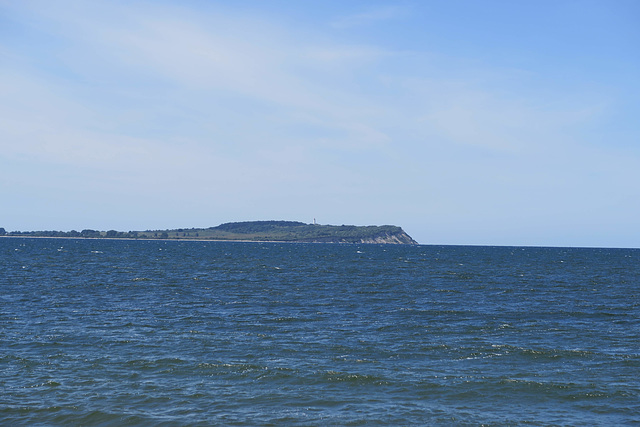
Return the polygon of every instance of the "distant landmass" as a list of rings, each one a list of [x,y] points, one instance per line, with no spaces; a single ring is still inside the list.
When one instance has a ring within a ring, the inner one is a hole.
[[[56,231],[7,232],[0,227],[0,235],[21,237],[60,237],[83,238],[117,238],[150,239],[203,240],[239,241],[305,242],[310,243],[355,243],[378,244],[418,244],[401,227],[389,225],[378,226],[330,225],[308,224],[295,221],[248,221],[246,222],[231,222],[208,228],[188,228],[160,230],[132,231],[125,232],[113,230],[101,231],[87,229],[80,231],[73,230],[68,232]]]

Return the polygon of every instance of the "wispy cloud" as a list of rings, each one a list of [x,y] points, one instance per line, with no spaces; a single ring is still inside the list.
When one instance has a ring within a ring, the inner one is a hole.
[[[341,16],[336,18],[332,21],[331,25],[337,28],[347,28],[372,25],[386,21],[400,19],[406,16],[409,12],[409,8],[407,6],[397,5],[392,6],[381,6],[373,7],[362,12]]]
[[[29,75],[28,69],[14,70],[14,77],[7,75],[5,81],[24,92],[11,98],[12,115],[18,114],[20,103],[33,102],[8,124],[15,132],[26,127],[18,124],[28,112],[42,116],[40,128],[59,126],[103,132],[106,125],[114,133],[135,131],[136,125],[148,136],[155,126],[169,131],[159,140],[168,140],[172,137],[192,137],[204,143],[207,131],[248,148],[261,144],[260,132],[274,145],[285,144],[337,147],[366,147],[378,149],[390,143],[402,145],[390,132],[404,129],[423,136],[435,136],[446,142],[515,150],[556,131],[557,123],[566,123],[588,111],[595,115],[592,107],[574,106],[574,111],[536,110],[544,100],[522,100],[522,92],[512,98],[493,94],[473,77],[463,84],[451,85],[448,78],[422,75],[419,85],[405,83],[409,80],[401,75],[386,75],[386,64],[406,61],[406,54],[376,47],[338,43],[317,44],[302,34],[285,34],[266,23],[225,15],[198,17],[188,10],[174,7],[137,7],[118,2],[116,6],[98,2],[94,8],[71,3],[77,8],[32,9],[65,46],[56,53],[66,71],[80,78],[70,82],[59,79],[44,81],[46,76]],[[399,17],[405,9],[397,7],[377,8],[352,17],[352,22],[366,22]],[[405,68],[421,67],[443,71],[442,65],[427,57],[415,63],[415,55]],[[320,131],[287,142],[293,133],[286,130],[302,126]],[[174,114],[174,122],[157,124],[158,118]],[[253,124],[239,128],[242,117]],[[191,108],[188,120],[180,109]],[[211,140],[212,145],[225,143]]]
[[[215,16],[203,20],[181,10],[154,9],[150,11],[119,4],[120,11],[88,24],[86,14],[98,15],[105,6],[97,2],[96,9],[34,11],[41,20],[45,20],[49,30],[65,42],[65,48],[58,52],[61,64],[83,82],[50,81],[58,94],[58,99],[49,100],[45,83],[33,75],[14,80],[12,86],[21,88],[21,95],[13,97],[12,102],[32,102],[20,117],[25,118],[27,111],[47,117],[37,127],[53,134],[51,127],[79,129],[89,127],[95,132],[101,132],[100,127],[111,127],[111,146],[117,143],[113,133],[136,130],[130,116],[138,118],[137,128],[149,131],[164,106],[175,114],[173,124],[167,125],[169,134],[159,138],[166,141],[171,133],[183,137],[209,131],[215,139],[208,142],[201,134],[197,139],[204,144],[220,145],[226,143],[214,137],[228,138],[226,142],[252,149],[269,139],[272,145],[288,144],[286,132],[273,126],[274,118],[285,128],[302,124],[324,128],[321,136],[288,141],[297,145],[327,146],[333,149],[341,147],[375,147],[389,138],[371,122],[370,112],[377,108],[362,96],[343,89],[345,76],[382,58],[385,53],[367,46],[319,45],[306,43],[298,37],[282,38],[278,31],[269,32],[269,26],[245,21],[254,31],[249,33],[230,25],[226,16]],[[188,130],[180,124],[180,107],[192,109]],[[25,151],[30,146],[40,149],[31,127],[30,143],[19,148]],[[17,118],[13,122],[13,132],[27,128]],[[88,150],[61,148],[60,152],[82,153]],[[64,120],[52,118],[62,114],[72,117]],[[118,21],[117,16],[127,16],[125,22]],[[128,112],[124,118],[119,112]],[[106,151],[100,148],[102,158]]]

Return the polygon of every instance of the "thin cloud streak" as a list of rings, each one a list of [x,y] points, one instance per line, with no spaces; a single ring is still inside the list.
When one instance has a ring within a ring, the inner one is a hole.
[[[331,26],[338,28],[348,28],[378,24],[386,21],[399,19],[405,17],[409,12],[409,8],[405,6],[381,6],[370,8],[369,10],[359,13],[338,17],[331,22]]]

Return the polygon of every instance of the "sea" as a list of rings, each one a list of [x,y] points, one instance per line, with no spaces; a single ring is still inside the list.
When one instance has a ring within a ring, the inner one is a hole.
[[[405,426],[414,425],[479,426],[599,426],[640,425],[640,249],[266,243],[189,241],[21,238],[0,238],[0,426]]]

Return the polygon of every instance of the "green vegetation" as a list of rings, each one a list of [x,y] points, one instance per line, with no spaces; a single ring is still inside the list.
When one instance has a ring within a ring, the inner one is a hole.
[[[64,232],[58,231],[8,232],[7,236],[43,237],[115,238],[169,239],[176,240],[192,239],[207,240],[242,241],[314,242],[327,243],[382,243],[415,244],[417,243],[399,227],[388,225],[382,226],[324,225],[308,224],[292,221],[250,221],[248,222],[235,222],[222,224],[216,227],[162,230],[155,230],[120,232],[115,230],[104,231],[88,230]]]

